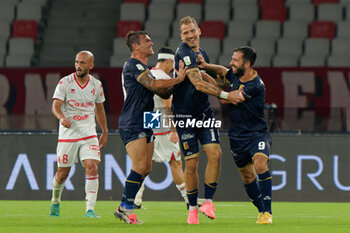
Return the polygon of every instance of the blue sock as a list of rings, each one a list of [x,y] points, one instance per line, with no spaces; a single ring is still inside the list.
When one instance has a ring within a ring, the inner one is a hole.
[[[271,215],[272,213],[271,209],[272,191],[272,178],[270,173],[269,170],[262,174],[258,174],[259,180],[259,186],[265,208],[265,211],[268,211]]]
[[[211,183],[209,184],[205,183],[205,191],[204,198],[207,199],[213,199],[213,197],[216,191],[217,183],[215,182],[216,183]]]
[[[188,191],[187,192],[187,196],[189,201],[189,205],[192,206],[197,206],[198,193],[198,189],[194,189],[196,190]]]
[[[259,212],[265,212],[265,208],[264,205],[257,181],[257,179],[255,179],[252,183],[248,184],[244,184],[245,189],[247,193],[253,204],[257,207]]]
[[[133,170],[131,170],[131,171],[125,182],[125,186],[124,193],[122,197],[122,200],[120,205],[124,207],[126,209],[133,209],[134,201],[134,199],[140,187],[140,184],[142,180],[142,176],[143,175],[139,174]]]

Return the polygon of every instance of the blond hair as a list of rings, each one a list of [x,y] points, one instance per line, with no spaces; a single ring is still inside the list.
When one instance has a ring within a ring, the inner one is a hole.
[[[187,16],[180,19],[180,25],[179,23],[180,29],[182,25],[187,25],[191,23],[193,23],[196,27],[197,29],[198,27],[198,25],[196,21],[193,17],[189,16]]]

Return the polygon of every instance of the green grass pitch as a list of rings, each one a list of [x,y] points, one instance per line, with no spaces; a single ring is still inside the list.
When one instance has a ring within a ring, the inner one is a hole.
[[[159,232],[175,232],[179,233],[192,232],[200,233],[205,232],[211,232],[264,233],[299,233],[317,233],[350,232],[350,203],[327,203],[273,202],[273,225],[255,225],[257,211],[250,202],[216,202],[216,219],[212,220],[200,214],[199,219],[200,225],[186,225],[187,211],[183,202],[144,202],[143,204],[146,209],[136,210],[137,217],[145,223],[141,225],[128,225],[121,221],[115,219],[113,213],[119,202],[115,201],[98,201],[95,210],[102,217],[98,219],[84,219],[85,201],[61,201],[61,217],[49,217],[50,201],[0,201],[0,232],[4,233],[11,232],[19,232],[23,233],[36,232],[44,233],[53,232],[75,233],[80,232],[92,232],[96,233],[103,232],[125,233],[130,232],[154,233]]]

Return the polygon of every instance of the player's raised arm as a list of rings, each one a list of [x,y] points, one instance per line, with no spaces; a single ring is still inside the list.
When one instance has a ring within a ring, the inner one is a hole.
[[[151,91],[154,92],[162,98],[164,99],[168,99],[171,95],[173,86],[183,81],[186,75],[184,65],[182,61],[179,66],[179,70],[177,71],[178,77],[176,78],[165,80],[156,80],[150,77],[150,75],[149,71],[146,71],[139,76],[137,80],[138,82]]]

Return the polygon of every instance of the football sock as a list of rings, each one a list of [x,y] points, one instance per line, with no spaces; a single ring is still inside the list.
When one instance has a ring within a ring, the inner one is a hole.
[[[211,200],[212,200],[214,195],[216,191],[217,183],[215,182],[216,183],[212,183],[208,184],[206,183],[204,184],[205,188],[205,191],[204,198],[208,200],[208,199]]]
[[[135,197],[135,201],[134,201],[136,205],[141,205],[142,201],[143,193],[145,189],[145,185],[143,181],[141,185],[141,186],[138,191]]]
[[[188,191],[187,192],[187,196],[189,201],[189,205],[191,206],[195,206],[196,208],[197,204],[198,194],[198,189],[194,189],[196,190]]]
[[[97,198],[99,183],[99,177],[97,176],[86,176],[85,190],[86,196],[86,211],[90,210],[94,210],[95,205]]]
[[[252,183],[248,184],[244,184],[245,189],[247,193],[253,204],[257,207],[259,212],[265,212],[265,208],[263,203],[262,196],[260,192],[259,187],[257,181],[257,179],[255,179]]]
[[[125,182],[125,187],[123,196],[121,204],[125,209],[133,209],[134,199],[139,188],[142,180],[142,175],[138,173],[133,170],[131,170],[131,171]]]
[[[271,209],[272,191],[272,178],[269,170],[262,174],[258,174],[259,182],[259,186],[265,208],[265,211],[268,211],[271,215],[272,213]]]
[[[53,203],[51,204],[56,204],[60,202],[61,200],[61,196],[63,189],[65,185],[65,183],[59,184],[56,180],[54,176],[53,181],[52,198],[51,202]]]
[[[183,183],[179,185],[176,185],[177,188],[181,194],[181,195],[187,204],[188,202],[189,204],[188,198],[186,192],[185,183]]]

